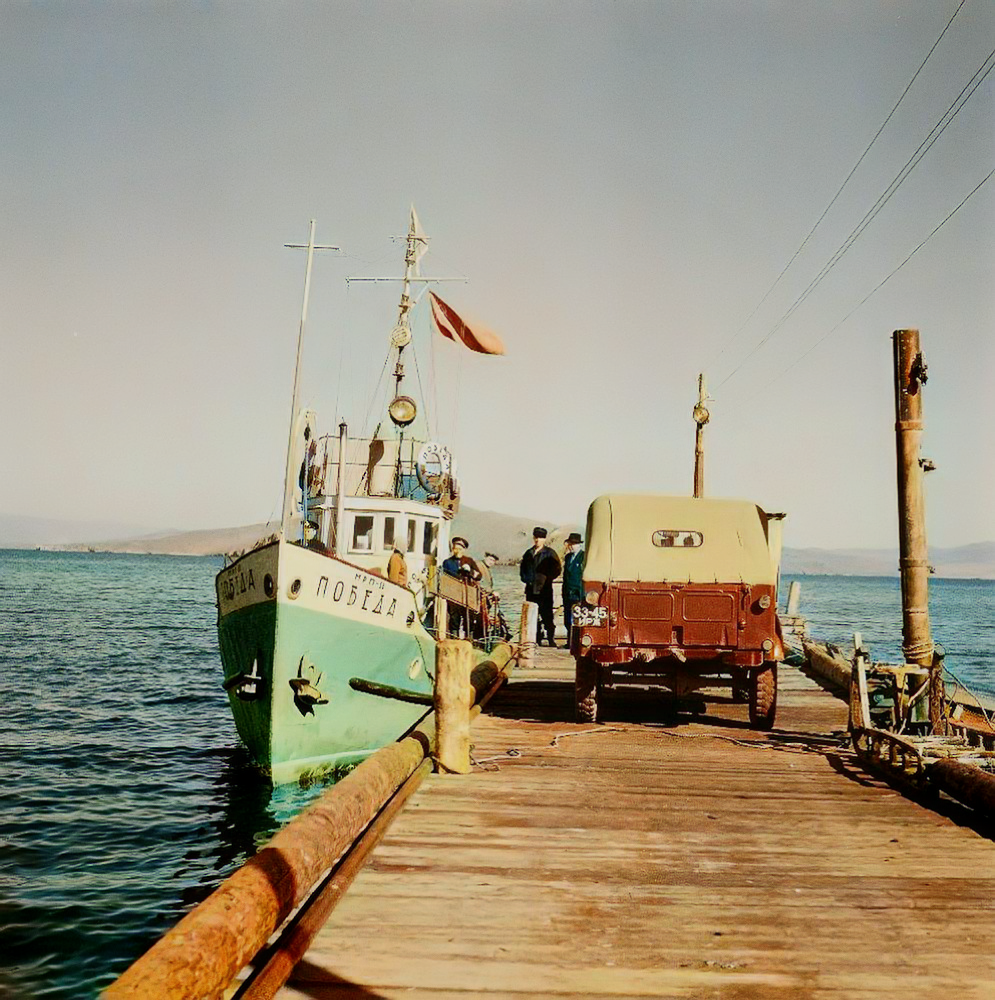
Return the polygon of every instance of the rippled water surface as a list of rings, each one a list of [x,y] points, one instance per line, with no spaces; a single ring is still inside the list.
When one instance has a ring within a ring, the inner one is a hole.
[[[291,786],[272,791],[254,772],[236,738],[223,691],[216,642],[213,578],[220,564],[213,559],[0,551],[0,763],[0,999],[92,997],[322,789]],[[854,627],[861,630],[879,659],[898,655],[901,639],[898,580],[802,577],[802,608],[815,635],[848,646]],[[931,600],[936,639],[946,645],[950,666],[982,689],[995,694],[990,668],[995,658],[995,586],[990,582],[933,580]],[[520,590],[515,572],[496,574],[511,619],[516,626]]]
[[[0,700],[3,722],[0,741],[0,998],[93,996],[210,891],[320,789],[280,788],[274,793],[259,778],[238,743],[222,688],[216,638],[213,578],[219,564],[212,559],[7,551],[0,553]]]
[[[808,621],[809,632],[814,638],[835,642],[848,652],[852,647],[853,631],[860,631],[873,659],[888,662],[901,662],[902,620],[900,580],[896,578],[797,576],[801,586],[801,613]],[[995,581],[932,579],[929,584],[932,640],[945,648],[947,668],[972,689],[995,697]],[[788,588],[782,580],[782,601]]]

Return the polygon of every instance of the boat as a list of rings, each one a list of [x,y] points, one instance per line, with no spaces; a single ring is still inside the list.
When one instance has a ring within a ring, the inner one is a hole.
[[[444,444],[428,439],[418,400],[404,390],[406,350],[412,343],[412,312],[426,290],[436,331],[481,354],[503,354],[503,345],[493,332],[468,322],[432,290],[419,267],[428,242],[412,206],[406,242],[398,318],[390,333],[388,362],[393,354],[394,392],[383,418],[370,438],[351,438],[344,420],[334,433],[320,435],[315,412],[300,405],[300,374],[313,256],[318,247],[310,225],[305,275],[280,531],[226,562],[216,578],[219,644],[226,691],[238,733],[255,762],[275,784],[313,780],[349,767],[411,728],[431,703],[436,640],[443,635],[453,608],[463,608],[467,631],[483,650],[491,644],[486,597],[475,584],[439,572],[449,546],[451,522],[460,502],[454,457]]]

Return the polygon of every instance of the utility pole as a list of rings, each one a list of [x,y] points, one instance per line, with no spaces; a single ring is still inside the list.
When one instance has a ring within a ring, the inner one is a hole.
[[[928,606],[928,584],[929,568],[925,521],[924,472],[933,465],[921,459],[922,417],[922,390],[927,378],[927,368],[920,349],[919,330],[906,329],[893,332],[896,421],[896,439],[900,568],[903,614],[903,654],[906,662],[930,668],[930,721],[934,734],[942,729],[942,663],[934,654]]]
[[[705,405],[707,398],[705,383],[705,377],[702,372],[699,376],[699,399],[692,412],[696,425],[693,497],[700,498],[704,496],[704,427],[711,417]]]

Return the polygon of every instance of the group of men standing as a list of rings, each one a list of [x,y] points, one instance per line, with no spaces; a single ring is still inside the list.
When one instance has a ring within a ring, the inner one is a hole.
[[[566,540],[566,551],[562,567],[558,554],[547,545],[548,531],[538,525],[533,532],[533,545],[524,553],[520,563],[520,578],[525,588],[525,599],[538,605],[539,613],[537,644],[542,646],[544,639],[549,647],[556,648],[553,614],[553,583],[563,573],[562,590],[564,621],[569,646],[573,605],[584,599],[582,578],[583,562],[582,536],[575,532],[571,533]]]
[[[485,554],[480,564],[469,555],[469,541],[461,536],[454,536],[450,543],[451,555],[442,562],[442,570],[449,575],[478,586],[483,590],[487,607],[497,619],[497,595],[493,593],[494,589],[491,570],[498,561],[498,556],[490,551]],[[457,605],[449,607],[447,627],[450,635],[457,636],[463,633],[468,637],[475,634],[480,623],[480,615]]]
[[[564,623],[569,647],[573,605],[584,600],[583,571],[584,553],[580,533],[571,532],[565,542],[565,554],[562,563],[556,551],[547,544],[548,530],[538,525],[533,532],[533,544],[523,555],[520,562],[520,578],[525,588],[525,599],[538,605],[539,613],[537,643],[556,648],[553,602],[554,581],[562,575],[562,594]],[[442,563],[442,571],[452,576],[480,586],[487,593],[493,591],[491,569],[499,560],[495,554],[487,552],[480,564],[469,555],[469,543],[461,535],[451,538],[451,555]],[[473,624],[466,609],[454,605],[449,611],[448,627],[451,634],[458,635],[462,629],[469,635]]]

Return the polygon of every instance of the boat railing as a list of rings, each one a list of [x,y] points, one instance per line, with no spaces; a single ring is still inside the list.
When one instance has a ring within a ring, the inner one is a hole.
[[[452,461],[447,450],[436,443],[405,436],[396,437],[348,438],[343,449],[338,436],[329,434],[318,438],[315,454],[307,464],[308,499],[318,501],[334,494],[337,488],[340,450],[344,458],[343,488],[346,496],[394,497],[410,499],[441,506],[456,511],[458,490],[452,468]]]
[[[485,591],[475,583],[468,579],[459,578],[445,572],[434,574],[434,580],[430,591],[433,596],[445,599],[447,603],[452,604],[475,611],[479,610],[485,597]]]

